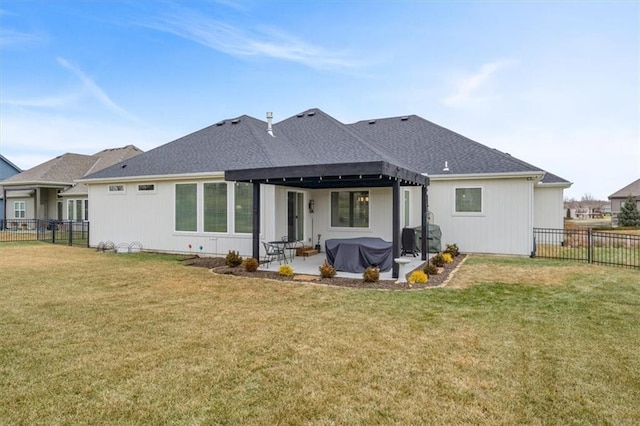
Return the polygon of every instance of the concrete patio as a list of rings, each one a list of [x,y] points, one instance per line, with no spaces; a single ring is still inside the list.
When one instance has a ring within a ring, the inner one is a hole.
[[[319,275],[319,268],[326,258],[326,254],[322,252],[315,255],[306,257],[296,256],[291,260],[288,256],[286,263],[290,265],[293,269],[295,274],[315,275]],[[410,255],[401,257],[410,261],[404,266],[405,274],[416,268],[423,263],[419,254],[414,257]],[[280,265],[285,264],[285,261],[281,259],[280,261],[275,260],[268,264],[261,264],[259,270],[273,271],[277,272]],[[354,273],[337,271],[336,277],[362,279],[362,273]],[[393,280],[391,270],[380,273],[380,280]]]

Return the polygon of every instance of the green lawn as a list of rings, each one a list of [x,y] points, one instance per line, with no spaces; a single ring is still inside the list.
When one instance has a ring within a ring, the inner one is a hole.
[[[41,243],[0,244],[0,424],[404,424],[439,423],[456,424],[640,424],[640,275],[637,271],[539,259],[471,256],[446,288],[414,292],[357,290],[214,275],[203,269],[183,266],[175,256],[141,254],[119,255]]]

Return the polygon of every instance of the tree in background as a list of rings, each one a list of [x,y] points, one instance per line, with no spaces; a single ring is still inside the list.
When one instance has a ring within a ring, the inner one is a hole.
[[[618,214],[618,222],[619,226],[623,226],[640,227],[640,212],[638,209],[636,202],[632,196],[629,196],[623,205],[622,204],[621,210]]]

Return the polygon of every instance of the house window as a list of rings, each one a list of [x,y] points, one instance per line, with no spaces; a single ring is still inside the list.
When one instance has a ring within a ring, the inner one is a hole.
[[[149,193],[155,193],[155,184],[140,184],[136,187],[138,188],[138,192]]]
[[[78,221],[88,220],[88,200],[80,200],[69,199],[67,202],[67,220]]]
[[[217,182],[215,183],[204,183],[203,187],[204,191],[204,197],[203,201],[204,207],[204,232],[227,232],[227,184],[223,182]]]
[[[125,191],[125,186],[122,184],[115,184],[113,185],[109,185],[108,190],[109,193],[124,193]]]
[[[367,228],[369,225],[369,191],[340,191],[331,193],[331,227],[348,227]]]
[[[476,188],[455,188],[455,212],[464,213],[477,213],[482,212],[482,188]]]
[[[26,218],[26,202],[24,201],[15,201],[14,204],[14,218],[18,218],[22,219]]]
[[[235,233],[253,233],[253,216],[252,212],[253,196],[253,188],[252,184],[246,183],[235,183],[234,189],[235,193],[234,211]]]
[[[197,231],[197,184],[193,183],[194,184],[175,184],[175,231]]]

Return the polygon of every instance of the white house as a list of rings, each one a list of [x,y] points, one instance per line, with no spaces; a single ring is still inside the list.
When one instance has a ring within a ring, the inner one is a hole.
[[[0,182],[3,198],[7,201],[3,208],[3,216],[7,218],[7,222],[23,222],[26,226],[35,227],[35,219],[44,220],[64,220],[85,221],[89,219],[89,206],[87,189],[85,185],[73,182],[84,176],[132,157],[143,152],[132,145],[119,148],[106,149],[95,154],[91,155],[68,153],[56,157],[32,168],[10,176]]]
[[[427,218],[442,229],[443,243],[457,243],[463,251],[525,255],[531,252],[534,227],[561,228],[563,223],[563,189],[571,186],[570,182],[497,150],[487,147],[414,115],[363,121],[347,125],[317,109],[311,109],[274,124],[246,116],[225,120],[80,179],[87,187],[92,209],[90,245],[95,246],[100,242],[129,243],[137,241],[147,250],[212,254],[225,254],[232,249],[243,255],[256,255],[262,242],[288,237],[312,246],[329,238],[376,236],[398,244],[400,228],[424,225]]]

